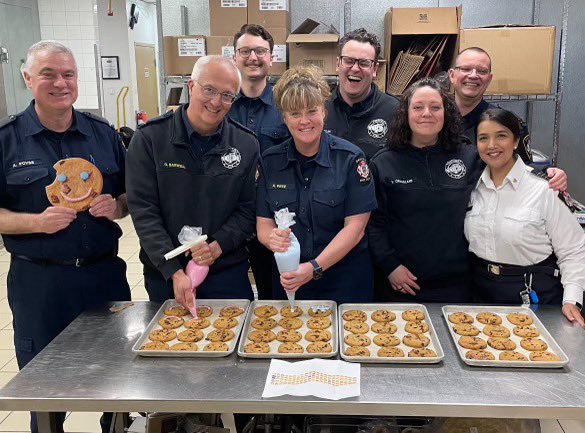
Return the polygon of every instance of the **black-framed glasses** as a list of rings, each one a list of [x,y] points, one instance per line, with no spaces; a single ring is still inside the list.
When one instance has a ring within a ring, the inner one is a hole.
[[[192,80],[196,83],[202,88],[202,92],[203,96],[209,99],[212,99],[219,95],[220,95],[221,102],[231,105],[236,99],[236,95],[227,92],[221,93],[216,89],[210,86],[205,86],[200,83],[196,80]]]
[[[485,76],[489,75],[490,71],[489,69],[472,67],[470,66],[454,66],[454,70],[455,69],[459,70],[462,74],[468,75],[475,71],[477,75],[481,76]]]
[[[377,63],[376,60],[370,59],[357,59],[352,57],[346,56],[340,56],[341,64],[346,67],[353,67],[357,62],[359,69],[369,69],[373,67]]]
[[[256,48],[243,48],[237,49],[237,51],[242,57],[247,58],[251,55],[252,52],[254,52],[256,56],[256,57],[261,58],[265,56],[271,51],[267,48],[262,47],[258,47]]]

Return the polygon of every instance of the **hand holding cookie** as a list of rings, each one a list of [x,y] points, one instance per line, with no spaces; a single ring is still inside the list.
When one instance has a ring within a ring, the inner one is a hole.
[[[112,221],[121,217],[116,199],[109,194],[103,194],[97,196],[91,201],[89,211],[92,216],[97,218],[100,217],[104,217]]]
[[[44,211],[37,215],[37,226],[40,233],[52,234],[67,228],[76,218],[76,214],[75,210],[63,207],[49,207]]]

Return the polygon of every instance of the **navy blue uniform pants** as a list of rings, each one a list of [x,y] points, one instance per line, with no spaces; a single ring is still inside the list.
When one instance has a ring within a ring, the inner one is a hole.
[[[295,299],[302,300],[333,300],[339,304],[344,303],[362,303],[373,302],[373,269],[368,250],[361,251],[346,257],[323,273],[323,277],[318,280],[311,280],[296,291]],[[273,267],[273,299],[283,300],[287,299],[286,294],[280,282],[280,278],[275,261]]]
[[[246,299],[253,300],[253,294],[251,285],[248,276],[249,264],[247,260],[241,263],[222,270],[214,274],[209,273],[204,281],[197,289],[196,295],[197,299]],[[165,281],[163,277],[158,271],[154,272],[147,268],[144,273],[145,279],[145,287],[151,302],[163,303],[168,299],[174,299],[173,283],[172,279]]]
[[[12,258],[7,280],[8,300],[13,316],[14,342],[18,365],[21,370],[49,343],[60,333],[82,312],[86,309],[95,307],[111,301],[127,301],[131,299],[130,291],[126,278],[126,263],[121,259],[116,257],[83,267],[52,265],[44,265],[19,259]],[[31,432],[37,432],[36,416],[31,412]],[[58,415],[60,422],[59,428],[62,432],[62,424],[65,418],[65,413]]]
[[[247,244],[250,266],[253,273],[259,300],[267,300],[272,299],[272,264],[274,256],[272,252],[259,242],[257,238],[252,238]]]

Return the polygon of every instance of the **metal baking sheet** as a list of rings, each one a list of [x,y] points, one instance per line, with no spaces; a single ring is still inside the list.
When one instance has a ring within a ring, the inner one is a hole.
[[[497,367],[549,368],[559,368],[565,366],[569,361],[567,356],[536,315],[530,308],[520,306],[516,307],[492,306],[474,306],[446,305],[442,307],[443,316],[448,325],[449,331],[461,359],[465,363],[472,366]],[[489,344],[485,350],[490,352],[495,356],[496,360],[478,360],[468,359],[464,356],[469,349],[464,348],[457,343],[461,336],[454,332],[452,323],[448,320],[448,316],[456,312],[464,312],[472,316],[475,320],[472,324],[480,330],[480,334],[487,343],[487,337],[483,332],[483,328],[487,326],[477,321],[476,314],[483,312],[491,312],[500,316],[502,320],[502,325],[509,329],[511,335],[510,339],[516,343],[517,347],[515,351],[522,353],[528,358],[531,351],[526,350],[520,346],[521,337],[517,336],[513,333],[513,329],[516,325],[509,322],[506,317],[509,313],[521,313],[526,314],[532,318],[534,327],[540,332],[539,338],[545,341],[549,347],[547,350],[552,352],[560,357],[560,361],[551,362],[531,361],[502,361],[498,359],[499,353],[503,351],[493,349]]]
[[[434,363],[440,362],[444,357],[444,353],[427,309],[424,305],[420,304],[386,303],[366,303],[362,304],[341,304],[339,307],[339,324],[340,354],[342,358],[350,362],[371,363],[405,363],[409,364]],[[425,316],[424,320],[429,326],[429,331],[423,334],[430,338],[430,343],[427,348],[434,350],[437,355],[436,357],[408,357],[408,353],[412,348],[402,343],[402,339],[407,333],[404,329],[406,322],[402,317],[402,312],[411,309],[421,310]],[[396,318],[392,323],[396,325],[398,329],[394,335],[400,338],[401,342],[397,347],[404,351],[406,357],[378,357],[377,352],[380,347],[373,342],[374,337],[379,334],[372,331],[371,326],[376,322],[371,318],[371,314],[377,310],[389,310],[396,314]],[[371,356],[367,357],[349,356],[345,354],[346,348],[350,346],[344,342],[344,337],[350,333],[343,328],[344,322],[343,313],[349,310],[359,310],[364,311],[367,315],[366,323],[370,326],[370,331],[366,334],[372,341],[368,348],[370,351]]]
[[[204,334],[204,338],[196,343],[198,347],[197,351],[154,350],[145,350],[141,349],[142,345],[148,341],[150,332],[161,327],[158,323],[159,319],[165,317],[164,310],[170,307],[179,305],[175,300],[169,299],[162,305],[148,325],[142,335],[133,346],[132,351],[140,356],[159,357],[224,357],[230,355],[234,351],[247,314],[250,301],[246,299],[205,299],[197,300],[197,307],[210,306],[213,310],[212,315],[206,318],[211,322],[209,326],[202,330]],[[206,352],[202,350],[209,342],[205,340],[209,332],[214,330],[213,322],[219,317],[219,313],[222,308],[227,306],[236,306],[244,309],[244,313],[239,316],[235,317],[238,321],[238,325],[232,329],[234,333],[234,338],[227,342],[229,350],[224,352]],[[177,334],[187,329],[183,324],[180,327],[176,328]],[[182,317],[187,322],[193,318],[190,313]],[[168,342],[169,346],[179,342],[179,340],[175,339]]]
[[[303,325],[298,331],[304,336],[298,343],[304,348],[305,352],[297,354],[291,353],[278,353],[278,346],[282,343],[277,340],[269,343],[270,353],[248,353],[244,352],[244,346],[252,341],[248,339],[248,334],[256,329],[251,326],[251,321],[256,318],[254,311],[256,307],[267,305],[274,306],[279,311],[277,315],[271,317],[278,322],[282,317],[280,314],[280,309],[289,305],[289,301],[271,301],[263,300],[252,302],[244,325],[244,329],[238,348],[238,355],[242,357],[251,358],[279,358],[290,359],[299,358],[303,359],[310,358],[328,358],[336,356],[338,352],[337,318],[337,305],[334,301],[316,300],[309,300],[295,301],[295,306],[299,307],[303,310],[303,314],[299,318],[303,320]],[[304,338],[309,329],[306,325],[307,319],[312,318],[308,313],[308,308],[319,305],[326,306],[332,309],[331,320],[331,324],[328,329],[331,333],[332,338],[331,340],[332,352],[328,353],[310,353],[306,352],[306,347],[311,343]],[[278,325],[272,331],[277,334],[283,328]]]

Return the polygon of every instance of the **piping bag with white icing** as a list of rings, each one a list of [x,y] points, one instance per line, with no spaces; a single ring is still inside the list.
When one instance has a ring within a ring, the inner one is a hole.
[[[294,233],[291,231],[289,236],[291,241],[291,244],[286,252],[275,252],[274,254],[278,269],[280,274],[287,272],[293,272],[298,269],[300,262],[300,245]],[[288,208],[284,208],[275,212],[275,220],[279,229],[286,229],[295,224],[294,218],[295,214],[294,212],[289,212]],[[285,290],[290,305],[291,311],[295,309],[295,291]]]

